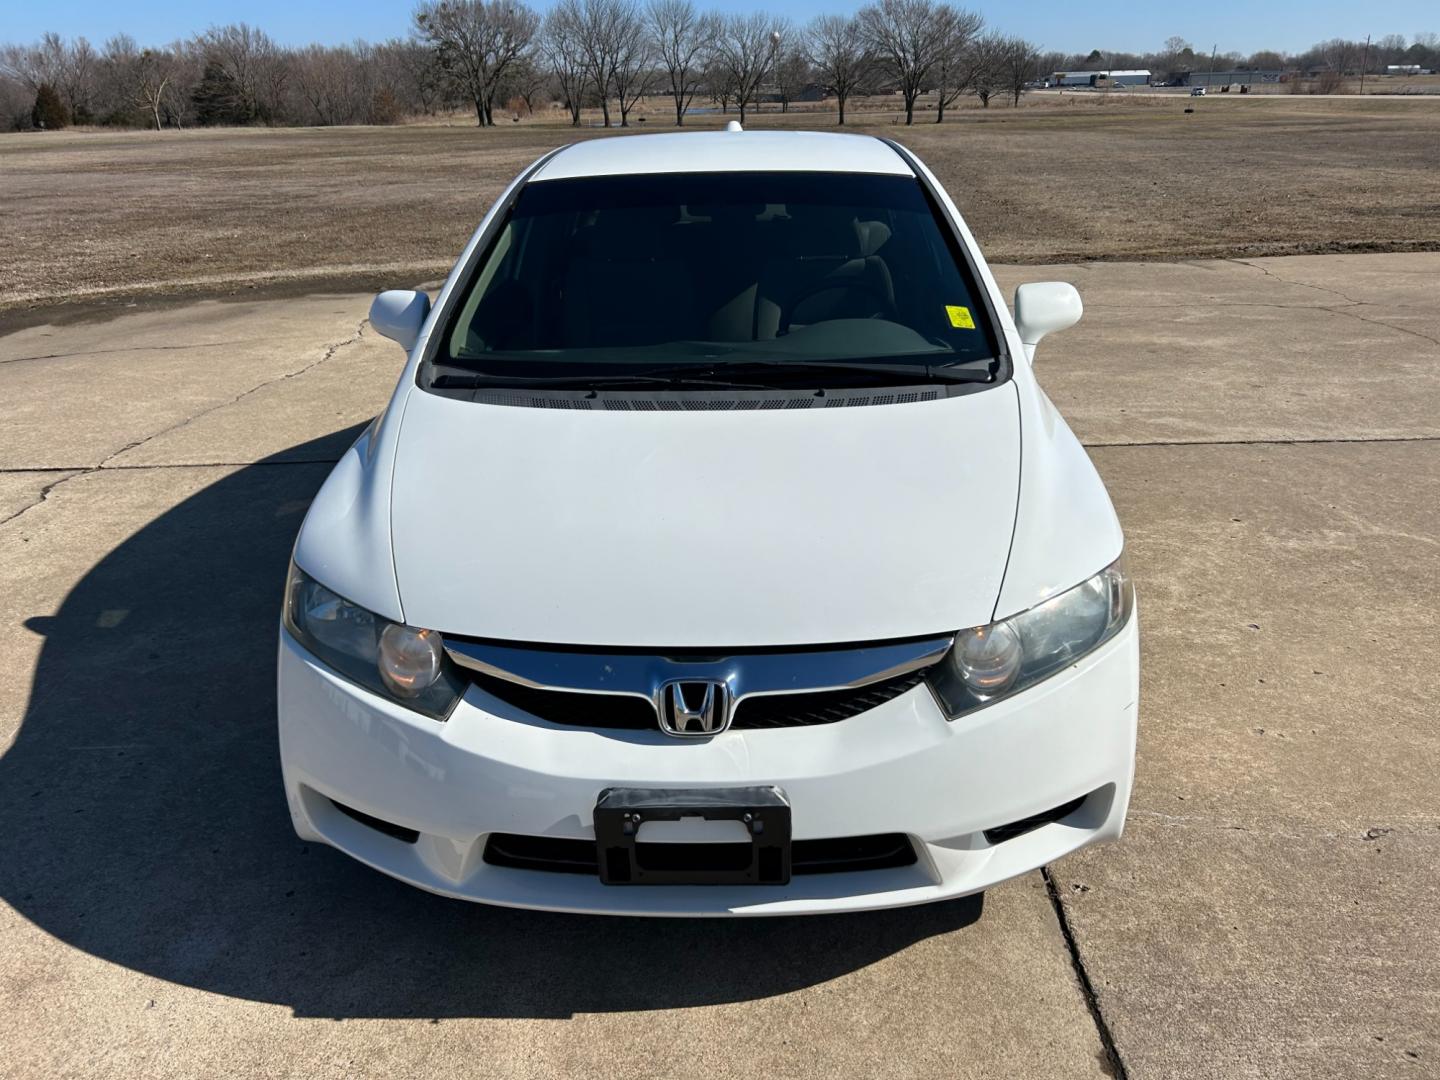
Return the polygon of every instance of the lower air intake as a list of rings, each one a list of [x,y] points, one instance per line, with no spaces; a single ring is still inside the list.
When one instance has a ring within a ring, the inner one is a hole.
[[[1080,808],[1086,800],[1082,797],[1067,802],[1044,812],[984,831],[984,836],[987,842],[993,845],[1012,839],[1039,828],[1044,825],[1053,823],[1067,817]]]
[[[854,872],[897,868],[915,864],[916,856],[909,838],[903,834],[878,834],[863,836],[795,841],[792,846],[792,875]],[[595,841],[496,833],[490,835],[483,853],[487,864],[518,869],[556,873],[599,874]],[[704,866],[709,857],[726,858],[728,844],[666,844],[653,846],[669,849],[664,853],[667,860],[679,861],[691,866]]]

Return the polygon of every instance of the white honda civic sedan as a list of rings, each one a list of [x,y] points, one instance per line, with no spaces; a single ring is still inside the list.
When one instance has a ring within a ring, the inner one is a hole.
[[[1066,283],[1021,285],[1013,319],[964,222],[932,174],[901,145],[869,136],[731,131],[589,140],[548,154],[521,174],[485,217],[433,305],[419,292],[382,292],[370,322],[409,354],[390,402],[338,464],[313,501],[294,548],[279,644],[279,731],[285,790],[296,831],[426,890],[488,903],[561,911],[663,915],[757,915],[849,911],[922,903],[978,892],[1122,830],[1132,785],[1138,697],[1138,627],[1119,523],[1094,467],[1031,373],[1035,344],[1081,317],[1080,296]]]

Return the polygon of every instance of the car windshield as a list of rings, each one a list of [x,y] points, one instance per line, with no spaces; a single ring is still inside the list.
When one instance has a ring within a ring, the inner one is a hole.
[[[535,182],[524,187],[493,241],[463,283],[421,383],[431,385],[639,382],[659,378],[762,386],[797,385],[797,375],[816,385],[914,382],[924,379],[989,383],[1001,375],[991,326],[959,251],[917,178],[879,175],[787,172],[610,176]]]

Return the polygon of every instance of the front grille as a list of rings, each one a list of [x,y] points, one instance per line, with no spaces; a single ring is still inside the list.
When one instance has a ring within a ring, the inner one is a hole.
[[[737,706],[732,723],[732,728],[757,729],[828,724],[859,715],[909,691],[924,680],[924,671],[913,671],[858,688],[802,694],[769,695],[746,699]]]
[[[914,849],[907,835],[894,833],[862,836],[793,841],[792,847],[792,875],[870,871],[908,866],[917,862]],[[494,833],[488,838],[483,856],[486,863],[503,867],[555,873],[599,874],[595,841]],[[641,847],[664,848],[667,861],[679,861],[692,866],[708,866],[726,854],[722,849],[739,847],[749,859],[748,845],[718,844],[642,844]]]
[[[626,695],[597,694],[534,688],[471,670],[469,674],[475,685],[497,698],[538,718],[562,725],[596,728],[642,730],[654,730],[659,728],[655,710],[650,702],[642,698]]]
[[[589,728],[640,730],[657,730],[658,723],[654,708],[646,699],[628,695],[598,694],[533,688],[490,675],[472,671],[468,673],[476,685],[493,696],[529,714],[556,724]],[[736,707],[730,728],[748,730],[829,724],[861,714],[911,690],[925,679],[923,670],[909,672],[861,687],[832,691],[759,696],[743,700]]]

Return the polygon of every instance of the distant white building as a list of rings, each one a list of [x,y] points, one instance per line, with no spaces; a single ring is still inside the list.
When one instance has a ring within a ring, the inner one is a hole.
[[[1386,65],[1386,75],[1413,75],[1428,74],[1421,65],[1401,64]]]

